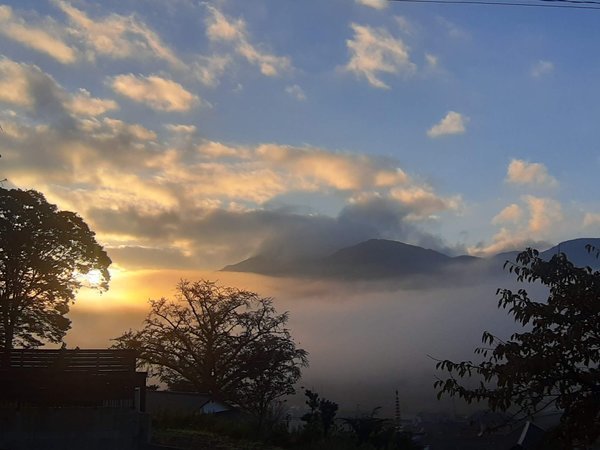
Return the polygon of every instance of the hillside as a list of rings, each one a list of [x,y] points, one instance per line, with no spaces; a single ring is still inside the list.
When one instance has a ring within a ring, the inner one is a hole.
[[[487,260],[466,255],[451,257],[437,251],[396,241],[380,239],[372,239],[336,251],[330,255],[308,259],[282,260],[272,256],[258,255],[235,264],[224,267],[221,271],[258,273],[263,275],[338,278],[367,279],[404,278],[409,276],[438,274],[443,270],[481,263]],[[600,248],[600,238],[580,238],[563,242],[541,253],[542,258],[548,259],[559,251],[563,252],[578,266],[590,266],[596,269],[600,269],[600,260],[585,249],[586,243]],[[514,260],[518,252],[514,251],[498,254],[487,261],[498,261],[498,271],[506,260]],[[495,270],[495,266],[489,269]]]

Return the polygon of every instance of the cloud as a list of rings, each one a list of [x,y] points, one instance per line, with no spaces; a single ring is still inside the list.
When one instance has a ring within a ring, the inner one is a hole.
[[[78,211],[96,232],[103,245],[114,250],[116,264],[138,269],[144,266],[144,258],[165,258],[164,264],[170,267],[219,267],[263,251],[287,248],[284,253],[304,254],[329,251],[373,237],[394,238],[444,248],[443,241],[421,229],[433,214],[456,213],[456,198],[442,195],[407,174],[394,159],[311,147],[299,147],[270,143],[249,146],[206,140],[199,136],[194,125],[177,122],[165,125],[167,133],[158,133],[140,124],[108,116],[118,105],[84,90],[69,93],[38,67],[2,59],[0,63],[0,100],[15,106],[15,115],[1,114],[4,133],[0,133],[0,152],[5,170],[14,185],[41,190],[63,209]],[[330,216],[309,208],[312,198],[324,199],[334,205]],[[144,83],[150,78],[126,75],[126,80]],[[161,90],[154,86],[153,95]]]
[[[425,55],[425,59],[429,67],[433,69],[438,67],[439,59],[438,57],[432,54],[426,53]]]
[[[174,133],[183,134],[192,134],[196,132],[197,130],[196,126],[192,125],[176,124],[166,124],[165,127],[166,128],[170,131]]]
[[[548,173],[547,167],[541,163],[531,163],[523,160],[513,159],[509,164],[507,172],[506,182],[513,184],[538,186],[547,187],[554,187],[558,185],[558,181]]]
[[[198,56],[197,61],[193,63],[190,70],[193,72],[200,82],[207,86],[212,87],[216,86],[219,82],[220,78],[225,72],[227,68],[231,63],[231,59],[229,56],[215,55],[210,57],[202,56]]]
[[[591,213],[587,212],[589,213],[585,213],[583,221],[583,227],[586,228],[595,227],[600,226],[600,213]]]
[[[551,73],[554,69],[554,65],[552,62],[544,60],[540,60],[533,64],[530,72],[531,76],[535,78],[539,78],[543,76]]]
[[[413,25],[412,24],[406,17],[402,16],[395,16],[394,18],[400,30],[404,33],[408,35],[410,35],[414,34],[415,30]]]
[[[387,7],[388,1],[386,0],[354,0],[357,2],[356,3],[373,8],[379,10],[385,9]]]
[[[407,182],[409,178],[400,168],[388,168],[383,161],[379,162],[364,155],[357,155],[331,152],[320,149],[295,147],[269,144],[265,144],[257,147],[256,152],[259,157],[274,167],[285,169],[288,174],[305,181],[308,187],[312,186],[316,189],[323,185],[340,190],[361,190],[382,187],[389,187]]]
[[[446,135],[450,135],[463,134],[466,130],[465,126],[469,119],[457,112],[450,110],[442,120],[427,131],[427,135],[432,138],[435,138]]]
[[[32,49],[45,54],[64,64],[73,63],[77,58],[77,51],[65,43],[58,34],[57,32],[50,31],[41,27],[37,27],[26,24],[22,18],[15,16],[10,6],[0,5],[0,31],[4,36]]]
[[[154,109],[164,111],[187,111],[200,102],[199,98],[188,91],[181,85],[171,80],[154,75],[148,76],[137,76],[133,74],[115,76],[110,83],[114,91],[135,101],[144,103]]]
[[[555,199],[526,195],[521,197],[523,207],[516,204],[512,204],[505,208],[492,219],[492,223],[504,226],[494,235],[490,244],[481,243],[468,249],[469,253],[482,256],[488,256],[504,251],[521,250],[528,246],[533,247],[547,247],[549,241],[561,227],[564,217],[561,204]],[[527,217],[522,209],[526,207]]]
[[[437,21],[446,31],[449,37],[456,39],[468,39],[470,36],[468,32],[455,23],[441,16],[437,16]]]
[[[413,210],[410,217],[419,219],[429,217],[434,214],[443,211],[449,210],[458,211],[464,207],[461,196],[442,197],[435,193],[431,187],[427,186],[412,186],[407,188],[403,187],[395,187],[390,192],[391,197],[399,201]]]
[[[37,110],[38,114],[44,111],[55,111],[63,109],[63,104],[66,99],[66,95],[62,89],[53,78],[45,73],[38,66],[22,63],[18,63],[6,58],[0,58],[0,101],[31,110]]]
[[[306,99],[306,95],[302,88],[299,85],[295,84],[286,87],[285,92],[294,98],[299,101],[305,101]]]
[[[72,25],[70,32],[88,48],[90,56],[100,55],[116,59],[139,58],[146,58],[150,57],[163,60],[177,67],[181,67],[183,64],[169,47],[163,43],[160,37],[135,16],[124,16],[114,13],[104,18],[91,18],[83,11],[72,6],[70,2],[63,0],[53,0],[54,4],[67,16]]]
[[[523,198],[529,208],[530,216],[528,224],[528,231],[537,236],[543,236],[564,219],[560,203],[553,199],[536,197],[531,195],[528,195]]]
[[[144,255],[159,255],[163,252],[171,265],[181,267],[204,267],[217,268],[260,252],[286,248],[281,252],[295,255],[329,251],[373,237],[395,238],[442,248],[444,244],[437,238],[419,229],[416,220],[446,211],[453,212],[453,201],[414,181],[391,160],[364,155],[329,151],[322,149],[266,144],[250,147],[203,141],[195,135],[191,126],[174,124],[168,127],[170,131],[189,136],[191,142],[177,147],[161,141],[155,132],[140,125],[106,117],[83,116],[65,126],[39,127],[33,124],[20,132],[25,137],[17,142],[5,133],[0,134],[0,152],[12,183],[41,190],[62,208],[76,211],[83,216],[107,247],[115,249],[115,263],[137,268],[142,268]],[[338,197],[340,212],[331,216],[300,208],[286,202],[286,194],[304,192],[310,195]],[[201,145],[193,145],[194,139],[200,139]],[[403,187],[408,190],[403,194],[398,190]]]
[[[292,65],[289,57],[276,55],[263,50],[258,46],[252,43],[249,35],[246,29],[246,22],[242,19],[230,19],[214,6],[211,5],[206,7],[210,14],[206,21],[207,25],[206,34],[208,38],[212,41],[224,42],[233,46],[235,52],[241,56],[249,63],[258,66],[262,74],[269,77],[278,76],[292,69]]]
[[[344,69],[355,74],[358,78],[365,78],[372,87],[388,89],[388,85],[380,79],[380,74],[401,75],[409,76],[416,71],[416,65],[410,61],[409,49],[402,40],[394,37],[384,28],[374,28],[354,23],[350,25],[354,33],[353,38],[345,41],[350,52],[350,59]]]
[[[108,111],[115,110],[119,108],[118,104],[113,100],[109,99],[92,98],[90,92],[84,89],[80,89],[78,94],[74,95],[68,103],[68,109],[76,115],[85,115],[96,116],[101,115]]]
[[[492,219],[492,224],[515,223],[519,223],[523,216],[523,210],[518,204],[512,203],[506,207]]]

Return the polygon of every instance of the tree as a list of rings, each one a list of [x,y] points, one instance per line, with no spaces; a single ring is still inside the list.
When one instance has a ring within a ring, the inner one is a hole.
[[[85,275],[95,271],[98,279],[97,288],[103,290],[108,289],[110,259],[95,239],[95,235],[80,216],[72,212],[58,210],[56,206],[47,202],[43,194],[38,191],[0,188],[0,348],[6,350],[15,346],[32,347],[40,346],[45,341],[59,343],[71,325],[66,315],[78,289],[85,283]]]
[[[326,438],[334,424],[335,417],[338,409],[338,404],[324,398],[319,398],[319,394],[308,389],[304,391],[307,398],[305,402],[310,411],[302,416],[301,420],[306,422],[305,430],[310,437],[322,434]]]
[[[151,309],[140,331],[131,330],[116,339],[116,348],[133,348],[139,351],[139,360],[164,382],[173,385],[187,380],[199,392],[208,392],[215,398],[237,403],[259,417],[259,426],[275,400],[285,395],[294,393],[294,384],[301,376],[301,368],[307,365],[307,351],[297,348],[287,328],[288,314],[276,314],[271,298],[263,298],[252,292],[219,285],[213,282],[204,280],[193,282],[182,280],[177,286],[176,300],[150,300]]]
[[[516,322],[526,327],[526,331],[513,334],[506,342],[485,331],[482,340],[486,347],[475,350],[484,360],[478,364],[468,361],[457,363],[446,360],[437,363],[437,368],[448,371],[453,375],[447,380],[438,380],[435,384],[439,391],[438,397],[444,394],[461,397],[468,402],[486,401],[492,410],[511,411],[513,420],[530,417],[548,408],[553,408],[561,412],[560,423],[554,431],[554,438],[567,448],[579,445],[589,445],[600,437],[600,272],[576,267],[561,252],[548,261],[542,260],[536,250],[528,249],[518,255],[516,264],[505,264],[520,282],[538,282],[547,288],[548,300],[539,302],[530,298],[526,290],[520,289],[516,292],[506,289],[498,289],[499,307],[506,309]],[[454,377],[477,376],[480,384],[475,388],[466,388]]]

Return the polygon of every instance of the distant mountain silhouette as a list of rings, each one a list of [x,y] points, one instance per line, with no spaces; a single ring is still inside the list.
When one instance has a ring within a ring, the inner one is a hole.
[[[594,269],[600,269],[600,259],[596,258],[596,254],[588,252],[585,245],[591,245],[600,251],[600,238],[579,238],[563,242],[547,250],[540,253],[540,255],[543,259],[548,260],[557,253],[561,252],[566,254],[568,258],[575,266],[582,267],[590,266]]]
[[[403,278],[438,274],[445,270],[465,266],[473,267],[479,263],[484,263],[493,271],[501,271],[504,261],[509,260],[514,261],[519,252],[505,252],[486,259],[465,255],[451,257],[437,251],[396,241],[380,239],[371,239],[352,246],[343,248],[329,255],[322,257],[285,260],[267,255],[258,255],[235,264],[224,267],[221,271],[236,272],[247,272],[275,276],[294,276],[332,278],[375,279]],[[541,253],[542,258],[549,259],[559,251],[564,252],[576,266],[589,266],[600,270],[600,261],[586,251],[585,247],[588,243],[600,249],[600,238],[582,238],[563,242]],[[498,266],[489,267],[492,261],[498,261]]]
[[[478,259],[470,256],[450,257],[436,251],[396,241],[377,239],[372,239],[349,247],[343,248],[325,257],[287,261],[282,261],[262,255],[255,256],[233,265],[226,266],[222,271],[239,272],[249,272],[270,275],[283,275],[365,279],[371,279],[433,274],[448,266],[468,263]]]

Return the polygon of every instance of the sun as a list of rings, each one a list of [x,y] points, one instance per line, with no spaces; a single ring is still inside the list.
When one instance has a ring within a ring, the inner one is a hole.
[[[77,275],[78,280],[80,281],[82,285],[93,288],[97,287],[101,285],[104,279],[101,271],[94,269],[85,274],[81,274]]]

